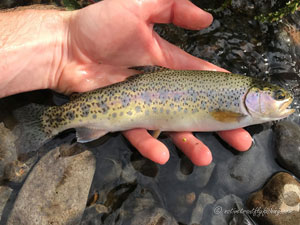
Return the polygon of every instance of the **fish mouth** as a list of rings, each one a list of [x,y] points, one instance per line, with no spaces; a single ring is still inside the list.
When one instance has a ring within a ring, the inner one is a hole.
[[[288,100],[283,102],[279,108],[280,114],[281,117],[283,118],[288,116],[295,112],[295,109],[290,108],[291,104],[293,100],[293,98],[291,98]]]

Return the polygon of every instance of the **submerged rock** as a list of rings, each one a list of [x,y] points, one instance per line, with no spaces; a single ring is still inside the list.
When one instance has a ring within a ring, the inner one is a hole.
[[[211,177],[215,167],[215,163],[213,162],[206,166],[195,166],[189,161],[191,163],[191,167],[187,166],[190,164],[185,163],[183,167],[183,165],[182,161],[186,160],[185,156],[178,166],[179,167],[180,167],[176,172],[176,176],[178,180],[189,183],[195,181],[194,184],[197,188],[202,188],[206,186],[209,181]]]
[[[92,153],[88,151],[82,151],[78,144],[72,147],[68,146],[64,146],[55,149],[46,154],[35,166],[25,182],[19,193],[11,213],[8,219],[8,224],[40,224],[78,224],[85,208],[88,195],[95,169],[95,159]]]
[[[299,125],[296,124],[288,121],[283,121],[279,123],[278,123],[275,128],[276,142],[276,150],[278,155],[278,159],[281,164],[287,169],[291,171],[293,173],[300,178],[300,129]]]
[[[154,195],[148,189],[138,186],[136,188],[129,196],[123,204],[119,212],[119,216],[123,224],[140,225],[176,225],[178,224],[174,218],[164,209],[160,205],[160,203],[156,200]]]
[[[0,123],[0,177],[3,178],[5,171],[6,167],[11,163],[17,159],[16,147],[15,147],[14,143],[16,139],[16,138],[9,129],[6,128],[3,123]]]
[[[257,192],[253,193],[250,197],[247,202],[247,206],[252,210],[257,210],[253,216],[260,222],[265,225],[292,225],[299,224],[300,220],[300,183],[294,179],[294,177],[287,173],[283,172],[279,172],[273,176],[263,188]]]
[[[6,186],[0,186],[0,219],[2,216],[3,210],[11,194],[12,190],[12,189]]]
[[[253,224],[248,217],[245,212],[245,210],[241,199],[235,195],[231,194],[231,195],[224,196],[224,197],[214,202],[214,204],[210,205],[204,209],[203,218],[200,224],[203,225],[237,225],[246,224],[251,225]]]
[[[14,143],[15,143],[16,138],[14,134],[10,130],[5,127],[3,123],[0,123],[0,179],[3,180],[14,182],[19,183],[17,182],[22,182],[25,177],[36,161],[36,157],[33,157],[28,159],[24,162],[18,160],[17,151]]]
[[[263,185],[266,180],[274,173],[280,169],[275,160],[275,153],[270,150],[273,148],[273,136],[271,130],[265,130],[260,133],[253,136],[254,140],[253,145],[250,150],[239,154],[237,156],[225,158],[219,161],[216,166],[217,178],[215,185],[211,188],[214,188],[216,193],[220,192],[221,189],[226,194],[233,193],[237,195],[244,195],[254,191],[259,187]],[[217,154],[215,158],[219,157]]]
[[[192,213],[190,224],[199,224],[203,217],[203,213],[206,206],[211,204],[215,202],[215,198],[212,196],[206,193],[201,193],[198,197],[195,208],[194,209]]]

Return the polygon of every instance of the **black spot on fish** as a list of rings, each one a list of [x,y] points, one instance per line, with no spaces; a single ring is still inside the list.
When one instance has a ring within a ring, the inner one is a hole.
[[[73,120],[75,119],[75,112],[74,111],[70,111],[66,113],[66,115],[67,119],[72,121]]]
[[[82,117],[87,117],[89,115],[90,109],[90,105],[84,104],[82,104],[81,107],[81,113]]]

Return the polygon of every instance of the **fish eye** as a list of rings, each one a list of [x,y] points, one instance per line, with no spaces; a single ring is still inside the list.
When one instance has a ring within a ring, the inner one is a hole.
[[[281,90],[277,90],[279,91],[276,91],[275,95],[275,99],[278,100],[282,100],[286,98],[286,97],[285,93]]]

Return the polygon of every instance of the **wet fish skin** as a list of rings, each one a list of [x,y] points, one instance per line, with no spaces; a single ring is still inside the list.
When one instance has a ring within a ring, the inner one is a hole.
[[[71,128],[76,128],[78,141],[83,142],[94,140],[108,132],[120,131],[135,128],[145,128],[150,130],[173,131],[212,131],[227,130],[278,119],[287,106],[279,110],[279,103],[291,101],[292,97],[290,93],[279,87],[247,76],[211,71],[201,71],[175,70],[151,68],[147,67],[149,72],[131,77],[125,81],[92,91],[77,95],[69,102],[63,105],[46,108],[39,116],[41,123],[41,130],[44,134],[44,139],[49,139],[64,130]],[[268,110],[279,112],[271,117],[257,111],[256,106],[261,99],[266,99],[270,106]],[[275,99],[279,91],[285,99]],[[293,111],[285,111],[284,118]]]

